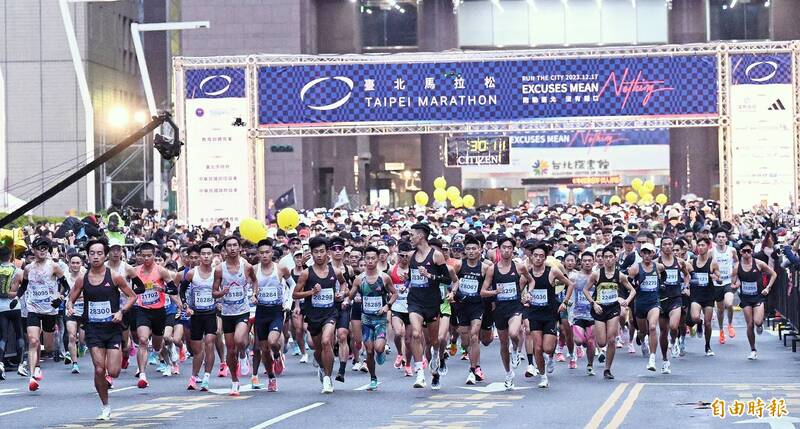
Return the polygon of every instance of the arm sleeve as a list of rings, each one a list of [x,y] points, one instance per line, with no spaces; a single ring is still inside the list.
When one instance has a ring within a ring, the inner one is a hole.
[[[16,297],[20,297],[25,294],[26,291],[28,286],[28,279],[23,279],[20,285],[17,290]]]
[[[166,285],[166,293],[169,295],[178,295],[178,288],[175,284],[173,280],[170,280]]]
[[[132,289],[135,294],[141,294],[145,292],[145,286],[141,279],[137,276],[131,279],[131,280],[133,287]]]
[[[59,286],[59,292],[61,295],[65,295],[69,293],[70,289],[69,285],[65,277],[64,276],[57,278],[57,282]]]
[[[186,302],[186,294],[188,290],[190,283],[189,281],[185,280],[183,280],[180,285],[180,288],[179,293],[180,297],[183,302]]]

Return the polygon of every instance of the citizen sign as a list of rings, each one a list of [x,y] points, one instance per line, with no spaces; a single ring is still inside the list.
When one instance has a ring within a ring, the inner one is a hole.
[[[307,104],[304,106],[312,110],[325,111],[333,110],[342,106],[351,98],[354,85],[353,81],[349,78],[340,76],[334,77],[326,77],[314,79],[303,86],[300,92],[300,99],[305,103],[306,103],[306,96],[309,90],[324,82],[331,80],[334,80],[342,82],[349,87],[347,93],[337,100],[330,103],[322,105]]]

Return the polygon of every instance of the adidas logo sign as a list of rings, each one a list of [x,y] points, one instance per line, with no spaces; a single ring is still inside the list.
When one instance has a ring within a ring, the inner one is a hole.
[[[767,109],[771,111],[776,110],[786,110],[785,106],[784,105],[780,99],[778,99]]]

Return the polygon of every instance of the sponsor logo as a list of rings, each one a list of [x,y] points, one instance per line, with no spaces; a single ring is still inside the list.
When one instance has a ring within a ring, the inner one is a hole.
[[[648,80],[644,75],[642,71],[635,72],[626,67],[618,80],[617,72],[611,72],[602,87],[598,93],[598,97],[602,96],[611,86],[612,95],[618,99],[621,99],[621,108],[625,108],[631,96],[635,94],[644,95],[641,101],[643,107],[647,105],[655,94],[662,92],[666,92],[673,91],[675,88],[667,86],[666,81],[662,80]]]
[[[211,96],[215,96],[223,94],[228,91],[232,82],[231,76],[219,74],[221,75],[212,75],[205,78],[198,85],[199,89],[206,95]],[[222,85],[218,90],[217,86],[221,84]]]
[[[548,172],[550,167],[550,163],[548,161],[544,160],[538,160],[533,163],[532,167],[534,175],[546,175]]]
[[[751,64],[746,67],[744,73],[747,78],[754,82],[763,82],[771,80],[777,73],[779,66],[777,62],[771,61],[759,61]],[[760,67],[764,65],[767,67]]]
[[[786,108],[782,102],[781,99],[776,99],[776,100],[768,109],[769,111],[782,110],[786,110]]]
[[[243,127],[247,126],[246,125],[246,124],[242,119],[241,117],[236,117],[233,123],[232,122],[232,126]]]
[[[205,113],[203,109],[201,108],[197,108],[195,112],[196,116],[200,117],[204,116]]]
[[[607,147],[619,142],[625,142],[630,140],[621,133],[598,131],[578,131],[573,134],[569,145],[571,146],[575,145],[589,147],[599,146],[601,145]]]
[[[306,95],[311,89],[322,83],[330,80],[334,80],[342,82],[348,87],[347,93],[337,100],[330,103],[329,104],[319,105],[306,104],[306,107],[313,110],[324,111],[334,110],[345,104],[351,98],[354,85],[353,81],[349,78],[340,76],[328,77],[318,78],[311,81],[304,85],[300,92],[300,97],[301,101],[306,102]]]

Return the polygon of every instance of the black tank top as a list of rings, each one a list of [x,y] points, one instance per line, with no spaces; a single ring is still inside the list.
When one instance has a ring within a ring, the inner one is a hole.
[[[84,309],[83,318],[87,323],[111,323],[115,313],[119,311],[120,293],[118,287],[114,284],[110,270],[106,267],[103,281],[98,285],[92,284],[89,280],[89,271],[84,275],[83,284]]]
[[[661,277],[661,283],[662,291],[661,298],[664,299],[677,297],[681,295],[682,283],[680,266],[677,259],[673,255],[673,261],[672,265],[667,266],[661,257],[658,261],[665,265],[665,270]]]
[[[699,258],[695,258],[692,262],[692,268],[693,268],[691,276],[690,285],[692,289],[697,288],[703,288],[707,287],[711,284],[711,280],[710,276],[711,272],[711,264],[713,260],[709,255],[707,258],[706,262],[702,267],[698,265]]]
[[[592,294],[593,296],[593,300],[602,305],[613,305],[618,303],[617,299],[620,295],[621,288],[619,281],[619,269],[615,267],[614,273],[609,278],[606,274],[606,270],[603,266],[599,271],[598,281]]]
[[[492,276],[492,288],[501,291],[497,295],[497,306],[502,308],[507,305],[511,304],[515,307],[520,306],[519,293],[519,274],[517,271],[517,264],[511,260],[511,267],[506,274],[500,273],[500,264],[494,264],[494,272]]]
[[[748,271],[744,271],[742,262],[740,261],[737,271],[738,278],[741,283],[741,295],[749,297],[757,297],[763,292],[763,279],[762,272],[758,269],[755,258],[753,259],[751,269]]]
[[[557,300],[555,294],[555,290],[549,279],[551,267],[545,267],[544,271],[541,276],[535,276],[532,271],[534,282],[534,288],[528,290],[531,296],[530,303],[531,312],[530,317],[536,320],[549,320],[557,318]]]
[[[407,298],[409,305],[433,310],[438,309],[442,301],[439,285],[435,280],[423,277],[419,272],[419,267],[425,267],[428,273],[434,276],[439,275],[438,270],[433,261],[434,249],[431,248],[421,263],[416,260],[416,251],[412,254],[409,264],[409,270],[410,286],[409,293]]]
[[[482,300],[480,294],[480,290],[484,281],[484,277],[482,274],[482,261],[478,260],[477,266],[470,266],[467,259],[462,259],[461,267],[457,274],[459,279],[458,298],[460,302],[469,303],[480,303]]]
[[[337,287],[337,279],[333,268],[329,263],[327,266],[328,272],[324,278],[318,276],[312,266],[307,268],[308,274],[308,279],[304,287],[304,291],[311,291],[317,283],[321,286],[321,290],[319,294],[305,298],[305,314],[311,321],[319,321],[337,313],[334,303]]]

